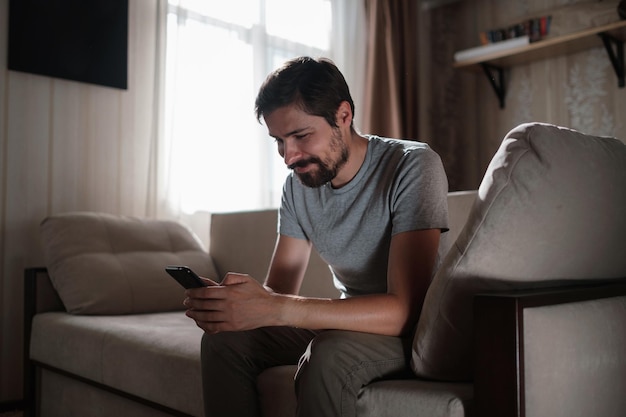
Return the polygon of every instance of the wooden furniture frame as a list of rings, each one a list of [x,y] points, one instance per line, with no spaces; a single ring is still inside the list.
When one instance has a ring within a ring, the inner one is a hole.
[[[626,295],[626,279],[614,282],[592,285],[586,285],[538,290],[529,290],[505,293],[481,294],[476,296],[474,305],[475,343],[474,388],[475,415],[483,417],[499,416],[522,417],[526,415],[524,404],[525,379],[524,370],[524,310],[530,308],[601,299]]]

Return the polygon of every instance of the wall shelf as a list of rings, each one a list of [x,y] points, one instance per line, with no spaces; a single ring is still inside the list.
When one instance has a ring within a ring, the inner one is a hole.
[[[506,93],[503,72],[507,68],[540,60],[579,52],[604,45],[618,80],[618,87],[622,88],[626,85],[624,73],[624,43],[626,39],[626,20],[616,22],[560,36],[545,39],[526,45],[484,55],[480,57],[455,62],[452,67],[456,68],[477,71],[483,71],[486,75],[500,102],[500,107],[504,108]]]

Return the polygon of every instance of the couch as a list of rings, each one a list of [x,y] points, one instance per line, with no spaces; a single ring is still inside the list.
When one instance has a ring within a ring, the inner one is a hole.
[[[411,365],[415,378],[377,381],[363,388],[357,407],[359,416],[617,416],[626,413],[626,219],[626,147],[620,140],[592,136],[553,125],[534,123],[518,126],[507,134],[490,164],[478,190],[448,193],[450,230],[442,241],[447,254],[430,287],[414,337]],[[201,331],[182,313],[183,290],[162,271],[166,264],[187,264],[204,276],[218,277],[229,271],[246,272],[262,280],[272,252],[276,229],[276,210],[215,214],[211,216],[210,247],[206,251],[188,229],[174,222],[113,216],[101,213],[64,213],[50,216],[40,225],[46,266],[25,270],[25,395],[27,414],[46,416],[203,416],[200,364]],[[258,379],[259,398],[265,417],[294,416],[293,366],[267,369]],[[330,297],[337,295],[325,263],[313,253],[301,294]]]

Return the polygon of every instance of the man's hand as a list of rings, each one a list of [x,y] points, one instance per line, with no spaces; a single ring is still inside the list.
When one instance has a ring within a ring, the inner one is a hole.
[[[184,305],[188,308],[186,315],[195,320],[198,326],[208,333],[215,333],[223,331],[236,331],[247,330],[276,324],[278,317],[278,310],[280,305],[274,302],[274,294],[247,274],[228,273],[220,285],[187,290]]]

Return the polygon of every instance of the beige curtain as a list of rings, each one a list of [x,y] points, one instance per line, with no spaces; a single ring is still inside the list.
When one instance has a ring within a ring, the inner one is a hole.
[[[367,60],[362,127],[364,133],[378,134],[384,136],[409,139],[419,139],[418,103],[418,66],[419,62],[418,45],[418,31],[417,27],[419,2],[414,0],[365,0],[368,31],[367,44]]]
[[[456,44],[451,28],[462,21],[463,13],[458,13],[459,7],[467,2],[458,2],[428,10],[421,9],[422,2],[413,0],[365,0],[368,26],[366,79],[364,107],[363,133],[372,133],[392,137],[417,140],[428,143],[442,158],[447,175],[450,190],[474,189],[481,174],[477,169],[476,152],[477,143],[474,139],[474,105],[468,106],[464,99],[474,91],[461,81],[458,72],[452,68],[451,58]]]

